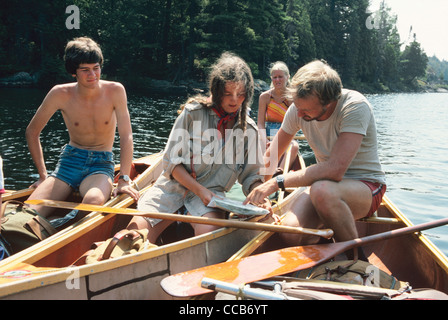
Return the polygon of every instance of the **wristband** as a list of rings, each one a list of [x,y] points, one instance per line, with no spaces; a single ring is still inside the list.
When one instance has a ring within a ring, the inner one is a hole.
[[[277,184],[280,190],[285,191],[286,191],[285,188],[284,181],[284,177],[283,175],[280,175],[276,176],[276,178]]]

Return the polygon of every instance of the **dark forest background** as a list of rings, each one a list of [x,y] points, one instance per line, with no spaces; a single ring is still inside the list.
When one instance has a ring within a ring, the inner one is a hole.
[[[314,59],[323,59],[339,71],[345,86],[368,92],[407,91],[416,90],[430,83],[446,86],[448,78],[448,62],[427,56],[418,41],[418,36],[410,30],[408,39],[400,39],[396,25],[397,18],[384,2],[378,12],[368,12],[369,0],[86,0],[56,0],[46,1],[24,0],[3,1],[0,10],[0,79],[22,72],[30,73],[38,86],[50,86],[60,82],[73,81],[66,73],[63,66],[63,50],[68,40],[78,36],[89,36],[100,44],[106,59],[103,72],[106,78],[119,81],[132,88],[144,88],[161,79],[174,84],[192,81],[203,82],[208,68],[223,51],[232,51],[241,56],[250,64],[255,78],[267,81],[269,64],[278,60],[286,62],[293,74],[301,66]],[[69,29],[66,25],[67,20],[73,17],[65,8],[74,4],[79,10],[79,29]]]

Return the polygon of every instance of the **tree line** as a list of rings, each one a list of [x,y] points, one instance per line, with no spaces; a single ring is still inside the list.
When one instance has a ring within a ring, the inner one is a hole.
[[[428,59],[415,35],[410,34],[410,39],[400,39],[396,25],[397,18],[383,1],[378,12],[369,12],[369,0],[73,0],[71,4],[79,8],[79,29],[69,29],[66,25],[68,3],[64,0],[39,1],[29,0],[12,0],[3,4],[0,13],[0,77],[22,71],[37,74],[41,85],[49,85],[68,80],[62,61],[64,47],[67,41],[77,36],[90,36],[101,45],[106,60],[103,72],[107,78],[118,80],[132,87],[144,87],[154,79],[168,80],[174,83],[189,80],[204,81],[208,68],[223,51],[232,51],[244,58],[250,65],[256,78],[267,80],[269,64],[278,60],[286,62],[293,74],[301,66],[314,59],[324,59],[340,73],[345,86],[365,91],[400,91],[414,89],[417,78],[425,75]],[[403,41],[406,45],[402,51]]]

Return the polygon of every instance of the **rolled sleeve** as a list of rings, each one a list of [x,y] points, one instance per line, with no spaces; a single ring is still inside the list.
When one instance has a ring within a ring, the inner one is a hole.
[[[255,128],[255,134],[248,135],[249,138],[245,150],[245,164],[241,173],[238,178],[239,183],[242,185],[243,194],[248,195],[250,191],[250,187],[257,181],[263,182],[264,178],[260,174],[260,169],[264,167],[263,162],[263,156],[261,150],[260,142],[258,138],[258,132]],[[252,130],[251,129],[248,125],[248,130]]]
[[[294,103],[288,109],[286,113],[283,121],[281,127],[282,130],[289,135],[294,135],[301,129],[300,126],[299,122],[298,111]]]
[[[170,179],[174,168],[180,164],[184,164],[185,165],[190,163],[190,137],[188,128],[189,128],[192,121],[188,111],[184,109],[182,113],[179,115],[174,124],[164,151],[163,162],[163,168],[164,170],[163,175]]]
[[[250,192],[250,188],[254,183],[258,181],[263,182],[263,178],[262,176],[258,174],[254,174],[249,176],[241,182],[240,182],[242,185],[242,189],[243,193],[247,196]]]

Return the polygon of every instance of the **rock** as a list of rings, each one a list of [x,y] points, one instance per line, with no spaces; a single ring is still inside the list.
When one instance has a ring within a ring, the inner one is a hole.
[[[255,93],[257,94],[261,94],[261,93],[270,89],[270,86],[264,81],[259,79],[255,79],[254,81],[255,89]]]
[[[25,72],[20,72],[8,77],[0,78],[0,86],[7,87],[27,87],[35,84],[36,82],[35,80],[29,73]]]

